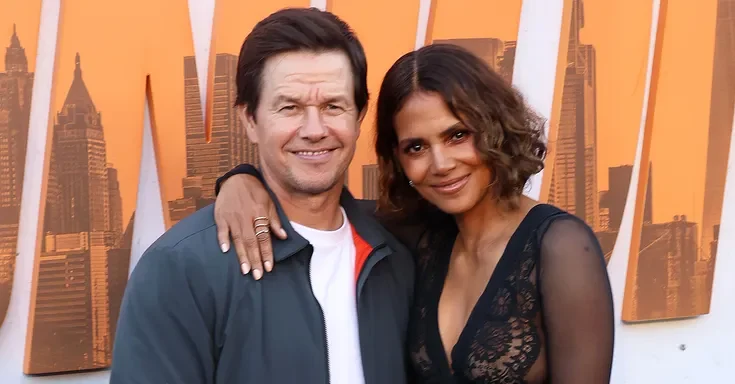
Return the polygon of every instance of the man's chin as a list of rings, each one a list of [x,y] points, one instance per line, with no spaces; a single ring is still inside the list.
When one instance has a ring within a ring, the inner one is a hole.
[[[312,195],[319,195],[331,191],[340,184],[336,178],[330,177],[326,182],[323,174],[309,179],[308,174],[300,174],[298,178],[292,183],[293,189],[297,192]]]

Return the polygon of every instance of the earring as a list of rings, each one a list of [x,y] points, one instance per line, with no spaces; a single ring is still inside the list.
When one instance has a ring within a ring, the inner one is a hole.
[[[413,181],[409,180],[408,184],[412,187],[414,187],[414,185]]]

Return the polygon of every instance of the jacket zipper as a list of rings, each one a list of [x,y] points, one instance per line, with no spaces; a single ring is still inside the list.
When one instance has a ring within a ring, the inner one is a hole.
[[[360,294],[370,272],[375,265],[390,254],[391,250],[384,243],[377,246],[369,253],[365,264],[360,272],[356,289],[357,295],[356,299],[358,323],[360,318],[359,309],[359,300]],[[312,281],[311,266],[311,259],[313,255],[310,255],[308,259],[307,273],[307,277],[312,296],[318,307],[322,322],[323,337],[325,348],[326,376],[326,384],[330,384],[330,360],[326,322],[324,315],[323,308],[314,294],[311,282]],[[310,251],[313,252],[313,247]]]
[[[308,258],[307,275],[312,296],[318,307],[322,322],[323,337],[325,349],[326,375],[326,384],[330,384],[330,360],[329,353],[328,338],[326,326],[326,322],[323,310],[318,300],[314,294],[313,289],[311,282],[312,281],[311,266],[310,264],[312,255]],[[312,250],[313,253],[313,247]]]

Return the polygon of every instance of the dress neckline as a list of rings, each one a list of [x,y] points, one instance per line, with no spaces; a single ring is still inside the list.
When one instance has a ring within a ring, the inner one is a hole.
[[[439,302],[443,291],[452,251],[458,235],[458,232],[451,241],[447,241],[439,251],[433,255],[438,258],[436,281],[432,288],[431,297],[436,298],[427,304],[429,310],[427,314],[430,336],[426,342],[433,344],[431,348],[441,355],[441,361],[439,367],[444,377],[452,377],[456,371],[461,373],[463,361],[461,357],[467,355],[471,346],[473,336],[482,322],[482,317],[486,312],[479,310],[487,302],[492,300],[494,295],[501,286],[505,275],[512,270],[513,263],[519,260],[513,256],[522,252],[530,234],[539,224],[538,218],[542,216],[546,217],[546,210],[547,204],[537,204],[528,211],[511,236],[489,279],[485,288],[474,305],[467,320],[450,352],[452,363],[450,364],[442,338],[439,330],[438,313]]]

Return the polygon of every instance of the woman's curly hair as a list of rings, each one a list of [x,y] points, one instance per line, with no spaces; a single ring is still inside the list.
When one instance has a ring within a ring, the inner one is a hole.
[[[517,208],[520,197],[529,178],[543,169],[547,149],[543,135],[544,121],[527,106],[521,94],[517,91],[481,59],[461,47],[450,44],[432,44],[404,55],[389,69],[382,83],[378,98],[376,119],[377,131],[375,144],[380,174],[380,194],[378,204],[380,213],[404,219],[428,220],[428,216],[437,209],[421,198],[403,172],[397,158],[397,135],[394,123],[397,114],[411,95],[417,92],[434,92],[441,96],[451,111],[465,126],[475,131],[474,135],[476,148],[492,172],[491,193],[509,209]]]

